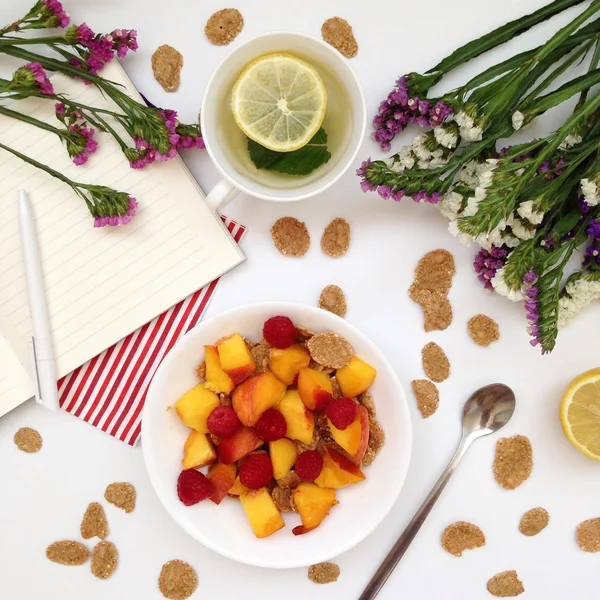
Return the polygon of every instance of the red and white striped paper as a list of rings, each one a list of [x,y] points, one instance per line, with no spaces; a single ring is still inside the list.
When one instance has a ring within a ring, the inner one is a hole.
[[[197,324],[202,317],[220,279],[216,279],[184,300],[58,381],[60,405],[63,409],[114,437],[133,446],[138,442],[141,432],[141,415],[149,385],[161,361],[178,339]],[[243,226],[222,216],[223,220],[236,242],[240,242],[246,230]]]

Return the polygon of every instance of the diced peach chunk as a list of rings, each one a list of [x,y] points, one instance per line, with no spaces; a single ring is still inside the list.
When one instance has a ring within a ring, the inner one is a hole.
[[[232,397],[232,405],[239,419],[244,425],[251,426],[255,425],[262,414],[268,409],[276,405],[283,397],[287,388],[272,372],[266,372],[251,377],[235,388]]]
[[[324,460],[323,468],[320,474],[314,482],[318,487],[336,489],[365,480],[365,476],[360,468],[344,456],[337,452],[332,448],[326,446],[323,458]]]
[[[279,404],[277,408],[283,415],[286,421],[287,426],[286,437],[297,440],[305,444],[310,444],[313,438],[314,426],[314,419],[313,415],[305,406],[301,399],[297,390],[288,390]]]
[[[235,384],[232,378],[222,369],[218,351],[216,347],[207,345],[204,346],[205,352],[206,377],[205,386],[208,389],[218,394],[221,393],[229,394],[234,389]]]
[[[235,496],[239,496],[252,490],[242,484],[238,476],[236,478],[232,487],[229,491],[229,495]]]
[[[261,446],[264,442],[258,436],[253,428],[247,427],[241,427],[231,436],[226,438],[222,438],[218,447],[218,455],[220,462],[227,464],[231,464],[246,456]]]
[[[296,460],[298,452],[297,445],[289,439],[285,438],[280,439],[275,441],[269,442],[269,453],[273,466],[273,475],[275,479],[281,479],[289,473]]]
[[[175,408],[177,414],[185,425],[202,433],[208,433],[207,422],[208,415],[220,404],[218,396],[213,392],[205,388],[204,384],[200,383],[184,394],[176,403]]]
[[[221,502],[227,495],[233,486],[236,478],[237,469],[235,464],[226,464],[218,462],[213,465],[208,474],[208,479],[213,483],[214,491],[210,498],[215,504],[220,504]]]
[[[333,392],[330,376],[324,372],[308,368],[304,368],[300,370],[298,377],[298,391],[301,398],[306,407],[311,410],[320,412],[324,410],[331,400]]]
[[[310,357],[308,352],[303,346],[297,345],[293,345],[285,349],[270,348],[269,365],[272,372],[283,382],[287,385],[292,385],[296,381],[299,371],[310,363]]]
[[[240,500],[254,533],[257,538],[266,538],[285,526],[285,522],[275,504],[270,494],[267,489],[263,487],[257,490],[251,490],[240,495]]]
[[[376,376],[376,369],[354,355],[348,365],[336,371],[336,377],[344,396],[351,397],[355,397],[366,391],[372,384]]]
[[[334,489],[324,489],[312,483],[301,482],[293,492],[293,497],[295,505],[301,518],[303,528],[307,530],[311,530],[317,527],[329,513],[331,508],[337,503]],[[293,531],[297,535],[306,531]]]
[[[239,334],[235,334],[219,342],[217,346],[221,368],[236,384],[240,383],[254,372],[256,368],[255,362],[253,357],[243,338]]]
[[[354,421],[346,429],[342,430],[336,429],[328,418],[328,424],[330,433],[335,442],[349,454],[353,462],[358,465],[361,463],[367,448],[369,435],[369,423],[368,412],[364,406],[358,404],[357,415]]]
[[[183,469],[196,468],[201,468],[213,462],[217,456],[214,448],[211,442],[206,435],[194,430],[190,433],[184,445],[183,457],[182,462]]]

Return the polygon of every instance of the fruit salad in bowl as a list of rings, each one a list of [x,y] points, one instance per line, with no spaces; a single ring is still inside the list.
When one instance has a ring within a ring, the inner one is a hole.
[[[265,303],[236,308],[201,324],[181,339],[159,367],[148,394],[142,423],[142,441],[145,461],[153,486],[166,509],[187,532],[210,548],[239,561],[266,567],[297,567],[324,561],[357,544],[379,524],[398,497],[408,467],[411,444],[410,420],[405,398],[393,369],[373,343],[343,319],[320,309],[285,303]]]

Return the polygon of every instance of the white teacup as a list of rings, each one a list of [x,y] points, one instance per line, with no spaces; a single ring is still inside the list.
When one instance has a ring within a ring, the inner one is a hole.
[[[201,110],[201,128],[207,151],[223,178],[208,195],[207,204],[217,211],[241,192],[267,200],[287,202],[306,199],[324,191],[336,182],[348,169],[356,157],[365,134],[366,122],[366,107],[363,91],[357,78],[344,57],[328,44],[309,36],[297,33],[280,32],[260,35],[239,46],[226,57],[211,76],[206,89]],[[327,146],[332,155],[329,161],[306,176],[287,175],[256,168],[249,157],[246,138],[235,122],[231,108],[231,97],[233,85],[245,67],[255,58],[274,52],[288,52],[304,60],[317,69],[326,87],[328,99],[327,110],[323,125],[328,137]]]

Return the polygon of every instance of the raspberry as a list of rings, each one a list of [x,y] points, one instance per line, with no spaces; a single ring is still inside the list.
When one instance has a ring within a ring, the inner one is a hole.
[[[207,419],[207,426],[211,434],[221,438],[232,436],[239,428],[241,424],[234,410],[231,406],[218,406],[210,413]]]
[[[281,439],[286,434],[287,428],[287,424],[285,419],[281,412],[275,409],[268,409],[261,416],[255,426],[256,431],[259,437],[264,441],[275,441]]]
[[[326,410],[326,414],[329,419],[335,428],[341,430],[345,430],[349,425],[353,423],[356,418],[358,409],[356,402],[350,398],[346,397],[341,397],[331,401]]]
[[[273,477],[273,469],[271,460],[267,454],[255,454],[249,456],[241,465],[239,472],[240,482],[245,486],[251,489],[258,489],[267,485]]]
[[[178,477],[177,486],[178,497],[185,506],[190,506],[208,498],[214,493],[214,488],[212,482],[203,474],[195,469],[191,468],[182,471]]]
[[[263,336],[268,343],[272,346],[279,349],[284,349],[289,347],[295,342],[296,336],[296,330],[294,324],[288,317],[282,316],[276,316],[269,319],[264,323],[263,330]]]
[[[318,477],[322,470],[323,466],[323,457],[315,450],[308,450],[303,452],[297,457],[294,468],[300,480],[307,482],[312,482]]]

